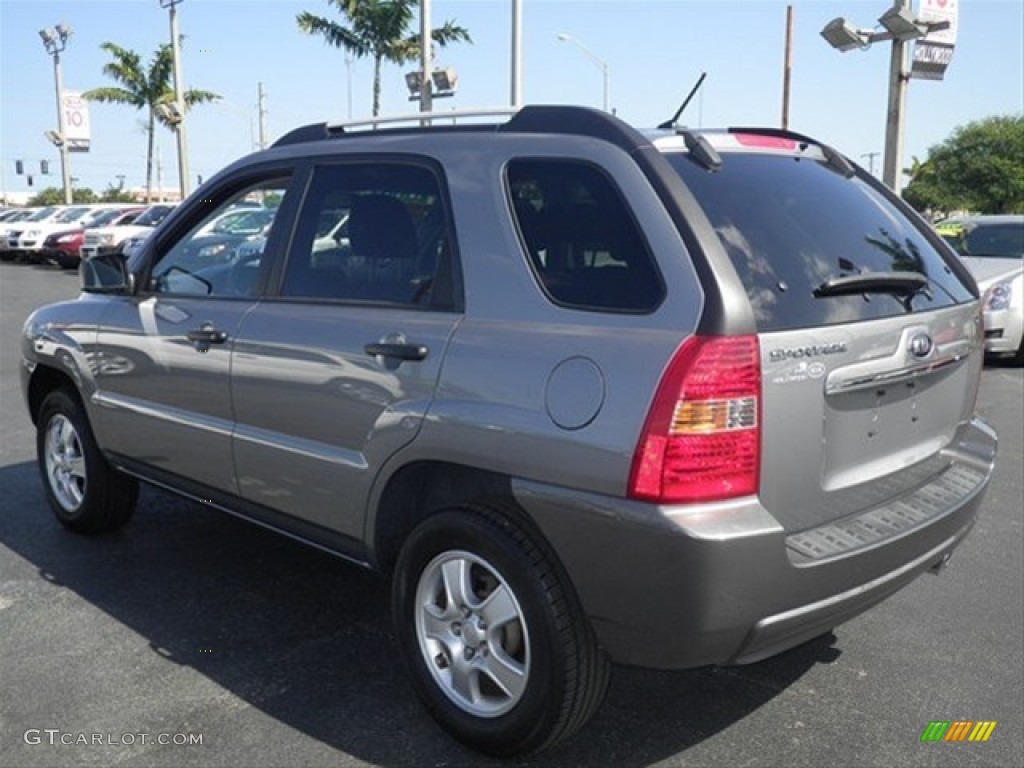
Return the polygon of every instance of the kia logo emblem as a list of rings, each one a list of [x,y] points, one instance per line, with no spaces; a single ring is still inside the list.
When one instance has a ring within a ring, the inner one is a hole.
[[[925,333],[919,333],[912,337],[909,344],[909,350],[915,357],[922,358],[927,357],[933,349],[933,342],[930,336]]]

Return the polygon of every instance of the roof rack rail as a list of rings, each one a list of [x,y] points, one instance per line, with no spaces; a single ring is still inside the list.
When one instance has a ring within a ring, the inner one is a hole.
[[[496,124],[496,130],[505,133],[549,133],[590,137],[609,142],[629,152],[650,146],[650,142],[638,132],[611,114],[589,107],[550,105],[531,105],[520,107],[495,107],[453,110],[445,112],[420,112],[394,116],[379,116],[350,121],[322,122],[301,126],[279,138],[272,146],[277,147],[341,137],[351,130],[353,134],[361,134],[379,129],[394,131],[414,131],[424,128],[438,130],[458,126],[458,120],[471,121],[463,124],[462,129],[484,129]],[[504,120],[481,123],[473,120],[498,117]]]
[[[327,134],[342,132],[352,128],[361,128],[373,130],[382,126],[391,126],[403,124],[432,124],[436,121],[452,121],[453,125],[459,120],[492,117],[509,117],[520,111],[520,107],[487,107],[483,108],[461,109],[431,112],[418,112],[392,116],[363,118],[358,120],[334,121],[325,123]]]

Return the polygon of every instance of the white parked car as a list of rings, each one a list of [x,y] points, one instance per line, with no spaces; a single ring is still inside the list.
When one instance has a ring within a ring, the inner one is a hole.
[[[24,222],[37,212],[37,208],[26,208],[5,215],[2,221],[0,221],[0,260],[7,261],[14,257],[13,251],[8,250],[8,233],[11,231],[19,231],[24,227]]]
[[[986,352],[991,355],[1010,355],[1018,365],[1024,365],[1024,215],[980,215],[956,218],[939,224],[936,229],[958,252],[963,262],[977,282],[983,301]]]
[[[32,232],[38,232],[43,225],[53,221],[66,210],[68,206],[48,206],[37,209],[29,216],[18,222],[15,226],[7,227],[4,238],[5,260],[22,256],[25,251],[21,244],[23,235]],[[32,242],[31,236],[27,241]]]
[[[65,207],[52,216],[25,227],[16,239],[13,234],[8,236],[8,245],[14,252],[32,262],[41,261],[44,249],[44,244],[49,236],[62,231],[86,227],[105,211],[119,206],[110,204],[84,204]]]

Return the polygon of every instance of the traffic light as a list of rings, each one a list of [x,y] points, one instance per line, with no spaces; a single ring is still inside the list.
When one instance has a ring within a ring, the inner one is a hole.
[[[24,175],[24,164],[22,160],[15,160],[16,174],[19,175]]]
[[[48,175],[49,171],[48,166],[48,161],[44,159],[40,161],[40,169],[42,175]]]

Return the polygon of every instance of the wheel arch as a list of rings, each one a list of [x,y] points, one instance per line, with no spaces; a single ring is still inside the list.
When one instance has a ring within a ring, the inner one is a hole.
[[[448,508],[489,499],[503,501],[502,508],[530,531],[534,538],[550,550],[550,545],[528,513],[516,503],[512,491],[512,478],[505,474],[448,461],[420,460],[402,466],[388,477],[372,513],[368,516],[365,539],[371,548],[373,563],[382,573],[391,573],[404,541],[416,526],[431,515]]]
[[[82,403],[82,398],[71,376],[65,372],[44,364],[37,364],[30,377],[27,392],[27,402],[32,423],[38,426],[38,416],[43,402],[48,394],[54,390],[62,388],[68,390],[70,394]]]

